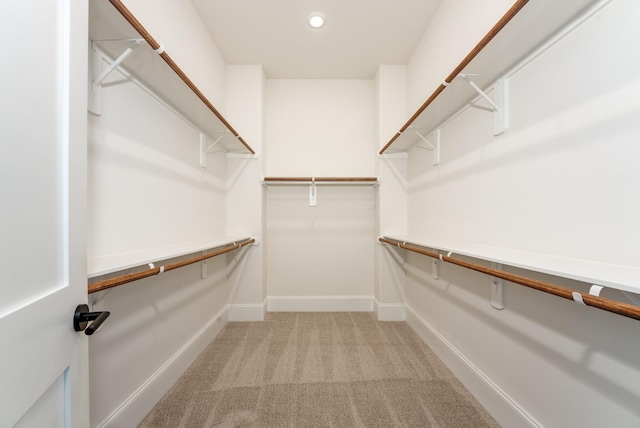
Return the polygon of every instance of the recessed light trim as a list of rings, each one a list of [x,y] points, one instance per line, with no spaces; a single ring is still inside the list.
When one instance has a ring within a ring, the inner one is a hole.
[[[309,25],[310,26],[315,29],[318,29],[324,26],[326,19],[325,15],[319,12],[312,12],[308,17],[307,21]]]

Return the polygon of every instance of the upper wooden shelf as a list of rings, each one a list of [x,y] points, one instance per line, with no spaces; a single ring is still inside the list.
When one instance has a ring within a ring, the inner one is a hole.
[[[499,78],[504,76],[553,36],[586,11],[591,6],[603,0],[518,0],[452,72],[383,148],[379,153],[406,152],[422,141],[416,130],[424,136],[428,135],[466,105],[478,97],[478,93],[459,75],[469,75],[474,83],[483,90],[489,89]]]
[[[123,4],[120,0],[90,0],[89,13],[89,33],[91,40],[96,42],[101,50],[114,59],[120,56],[131,44],[131,39],[144,39],[145,43],[136,48],[124,61],[121,66],[124,69],[191,122],[214,141],[221,137],[218,145],[230,152],[248,152],[255,155],[253,150],[171,58],[167,52],[163,52],[161,46]]]

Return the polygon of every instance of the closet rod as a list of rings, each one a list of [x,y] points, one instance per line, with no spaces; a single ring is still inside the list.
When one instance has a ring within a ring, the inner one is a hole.
[[[378,177],[265,177],[263,181],[268,182],[332,182],[376,182]]]
[[[221,114],[209,101],[204,95],[179,67],[167,53],[162,50],[160,45],[122,2],[121,0],[108,0],[139,34],[143,37],[152,49],[159,53],[159,55],[180,78],[206,106],[231,132],[245,147],[252,155],[256,153]]]
[[[640,307],[597,296],[592,295],[588,293],[578,292],[570,289],[545,282],[506,272],[455,259],[451,257],[431,252],[408,244],[404,241],[400,241],[395,239],[380,237],[379,240],[381,242],[447,262],[495,277],[551,294],[570,300],[574,300],[574,293],[579,293],[585,305],[591,306],[634,319],[640,320]]]
[[[93,283],[88,285],[88,295],[100,291],[101,291],[138,280],[192,264],[235,250],[247,245],[254,243],[256,239],[249,238],[218,250],[216,251],[159,267],[151,268],[143,271],[117,277]]]

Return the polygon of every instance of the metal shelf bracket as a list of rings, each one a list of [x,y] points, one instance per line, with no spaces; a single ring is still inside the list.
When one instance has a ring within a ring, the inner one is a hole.
[[[316,184],[315,177],[312,177],[312,181],[309,190],[309,206],[312,207],[316,207],[317,205],[317,188]]]
[[[129,39],[130,44],[128,48],[114,60],[111,63],[107,68],[100,72],[105,55],[98,48],[95,41],[91,41],[91,49],[92,73],[93,79],[89,89],[88,110],[97,115],[101,115],[101,105],[102,83],[127,57],[131,55],[136,48],[145,43],[145,39]],[[110,41],[119,41],[117,40],[107,40]]]
[[[503,78],[497,80],[493,87],[493,99],[490,97],[471,80],[469,74],[460,74],[461,77],[486,101],[490,104],[494,117],[494,135],[500,135],[506,131],[509,128],[507,79]]]
[[[202,133],[200,135],[200,166],[205,169],[207,165],[207,155],[209,154],[226,151],[220,146],[216,147],[221,140],[225,136],[220,136],[211,144],[207,148],[207,142],[208,138],[206,134]]]
[[[503,294],[503,279],[491,276],[490,278],[491,282],[491,304],[494,309],[500,310],[504,309]],[[495,270],[502,270],[502,265],[497,263],[491,262],[491,268]]]
[[[433,151],[433,165],[438,165],[440,162],[440,149],[441,145],[440,143],[441,139],[440,137],[441,133],[439,128],[432,133],[435,143],[433,144],[425,137],[418,131],[415,131],[422,141],[416,147],[427,150]],[[423,145],[425,143],[426,147]]]

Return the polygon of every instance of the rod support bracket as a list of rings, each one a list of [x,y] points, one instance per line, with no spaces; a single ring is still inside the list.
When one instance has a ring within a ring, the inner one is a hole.
[[[317,187],[315,179],[315,177],[312,177],[311,186],[310,184],[309,193],[309,206],[312,207],[316,207],[317,205]]]
[[[484,100],[490,104],[494,119],[494,135],[502,135],[509,127],[508,102],[508,79],[504,78],[500,78],[494,83],[493,90],[493,98],[492,98],[472,81],[469,74],[460,74],[459,76],[463,78]]]
[[[144,39],[128,39],[129,45],[116,59],[111,61],[110,65],[106,69],[102,70],[102,61],[110,59],[97,47],[97,41],[91,41],[91,65],[92,81],[89,89],[88,110],[97,115],[101,115],[102,85],[103,81],[117,68],[121,65],[128,56],[132,54],[135,49],[146,42]]]
[[[423,136],[419,131],[415,131],[421,141],[416,147],[423,149],[428,150],[433,152],[433,165],[437,165],[440,163],[441,143],[441,132],[439,127],[432,133],[430,137],[433,137],[434,141],[433,145],[429,140],[428,137]]]
[[[490,278],[491,284],[491,303],[492,307],[498,310],[504,309],[503,292],[503,279],[491,276]],[[502,265],[497,263],[492,262],[491,265],[492,269],[497,270],[502,270]]]
[[[207,146],[208,136],[204,133],[200,133],[200,165],[203,169],[207,167],[207,155],[210,154],[225,151],[221,146],[218,146],[218,143],[223,139],[224,135],[220,136],[211,144]]]

